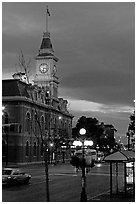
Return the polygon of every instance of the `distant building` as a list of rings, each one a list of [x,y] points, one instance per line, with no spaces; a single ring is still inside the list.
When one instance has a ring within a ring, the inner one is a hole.
[[[2,151],[3,162],[25,163],[32,162],[38,162],[43,161],[43,145],[42,139],[48,140],[49,148],[49,159],[57,159],[55,160],[65,159],[61,157],[68,157],[69,147],[69,142],[72,136],[72,123],[73,115],[70,114],[67,109],[67,100],[58,97],[58,88],[59,80],[57,74],[58,69],[57,66],[58,58],[54,54],[54,50],[53,50],[49,32],[45,32],[43,36],[39,52],[36,58],[36,71],[34,79],[34,84],[27,83],[27,78],[24,73],[21,72],[13,74],[14,79],[4,80],[2,82],[2,103],[4,108],[3,113],[2,122],[3,126],[2,143],[3,148]]]
[[[101,123],[101,125],[104,130],[104,131],[100,138],[101,145],[101,149],[104,151],[108,151],[109,149],[113,149],[113,148],[115,144],[115,132],[117,131],[112,124],[107,124]]]
[[[116,130],[117,131],[114,127],[113,125],[109,124],[105,124],[104,127],[104,135],[107,137],[114,139],[115,135]]]

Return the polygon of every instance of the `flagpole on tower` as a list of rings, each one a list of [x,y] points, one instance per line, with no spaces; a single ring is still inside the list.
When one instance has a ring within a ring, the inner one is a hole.
[[[48,5],[46,8],[46,33],[48,33],[48,18],[50,15],[50,11],[49,13]]]

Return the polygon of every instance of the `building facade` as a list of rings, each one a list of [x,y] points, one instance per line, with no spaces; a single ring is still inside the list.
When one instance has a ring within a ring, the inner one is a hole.
[[[2,143],[3,148],[2,150],[3,162],[9,163],[10,162],[19,163],[40,162],[44,160],[43,156],[43,152],[45,143],[48,144],[49,158],[48,156],[49,161],[55,160],[56,161],[63,160],[69,157],[69,148],[72,135],[72,122],[73,116],[68,112],[67,105],[68,101],[58,97],[58,89],[59,81],[57,73],[58,71],[57,65],[58,59],[55,55],[53,50],[49,32],[45,32],[43,36],[42,40],[38,54],[35,59],[36,61],[35,75],[34,78],[33,83],[29,83],[28,77],[26,72],[22,72],[14,73],[13,78],[15,79],[3,80],[2,85],[2,95],[3,111],[2,122],[3,126]]]

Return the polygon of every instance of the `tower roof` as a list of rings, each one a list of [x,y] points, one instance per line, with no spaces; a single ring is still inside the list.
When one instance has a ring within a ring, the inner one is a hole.
[[[44,58],[47,57],[45,58],[50,57],[54,59],[54,60],[58,61],[58,58],[55,57],[54,52],[51,41],[50,37],[50,33],[48,32],[44,32],[40,47],[38,56],[35,58],[39,57],[37,58],[44,57]]]
[[[47,33],[44,33],[42,41],[40,48],[41,49],[51,49],[53,52],[52,44],[50,38],[50,33],[46,32]]]

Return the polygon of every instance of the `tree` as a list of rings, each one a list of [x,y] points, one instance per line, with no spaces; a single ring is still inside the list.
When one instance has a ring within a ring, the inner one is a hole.
[[[35,117],[36,115],[35,120],[36,121],[40,134],[40,136],[42,144],[44,144],[44,156],[45,168],[46,184],[46,194],[47,202],[51,201],[50,200],[49,195],[49,184],[48,167],[48,148],[49,150],[48,143],[48,139],[44,137],[46,135],[43,135],[43,130],[41,122],[38,116],[39,114],[38,115],[38,110],[36,108],[35,102],[33,96],[33,87],[34,86],[30,85],[30,89],[28,94],[30,97],[32,101],[34,106],[32,107],[34,107]],[[21,50],[21,54],[19,56],[19,66],[22,71],[22,68],[25,73],[26,79],[26,83],[30,84],[29,79],[29,75],[28,77],[30,70],[29,71],[30,67],[30,59],[27,63],[24,57],[24,55],[22,51]],[[39,145],[40,140],[39,142],[39,136],[38,138],[37,132],[34,126],[34,129],[32,125],[31,124],[31,128],[34,134],[37,139]],[[50,123],[50,117],[49,119],[49,125]],[[22,72],[19,73],[23,74]],[[26,91],[28,91],[27,89]]]
[[[128,130],[126,134],[128,139],[128,145],[127,143],[128,147],[128,150],[130,150],[132,144],[132,147],[134,147],[134,143],[130,144],[131,143],[130,138],[134,136],[135,134],[135,110],[134,113],[130,115],[130,122],[128,126]]]
[[[83,116],[79,118],[76,125],[72,130],[72,136],[75,140],[79,138],[80,136],[79,131],[81,128],[85,128],[86,129],[86,133],[85,138],[93,141],[93,146],[91,147],[96,148],[98,145],[98,148],[97,149],[101,151],[108,152],[111,150],[109,149],[113,149],[116,143],[114,137],[114,131],[116,131],[116,130],[113,125],[104,125],[104,123],[103,122],[99,122],[96,118],[90,118],[92,117],[87,118],[84,116]]]
[[[135,110],[134,112],[131,116],[130,114],[130,123],[128,127],[128,131],[132,131],[133,134],[135,134]]]
[[[81,128],[85,128],[86,130],[86,136],[85,134],[86,139],[90,139],[93,140],[93,145],[95,146],[100,143],[100,137],[103,133],[104,130],[97,119],[95,118],[87,118],[84,116],[83,116],[79,118],[77,124],[75,125],[77,126],[72,129],[72,136],[75,140],[76,139],[80,137],[79,131]]]

